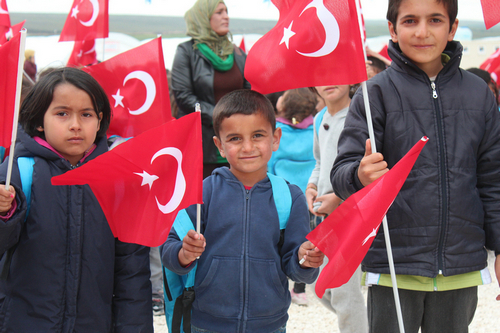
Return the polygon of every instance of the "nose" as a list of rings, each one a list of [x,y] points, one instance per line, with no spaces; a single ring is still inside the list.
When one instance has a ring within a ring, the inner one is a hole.
[[[244,152],[248,152],[252,151],[253,147],[253,142],[250,140],[244,140],[243,145],[243,150]]]
[[[421,38],[425,38],[427,37],[429,32],[427,24],[427,22],[422,22],[418,25],[417,29],[416,34],[415,32],[416,37]]]
[[[72,131],[79,131],[81,128],[80,117],[79,119],[78,115],[73,115],[70,117],[69,128]]]

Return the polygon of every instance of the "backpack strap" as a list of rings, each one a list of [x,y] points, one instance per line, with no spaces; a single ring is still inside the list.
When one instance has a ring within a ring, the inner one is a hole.
[[[288,185],[285,180],[281,177],[268,173],[268,176],[271,182],[273,192],[273,196],[276,207],[278,214],[280,225],[281,230],[285,229],[290,215],[292,204],[292,200],[290,190]]]
[[[20,175],[21,179],[23,193],[25,194],[27,206],[27,210],[25,220],[29,214],[31,201],[31,189],[33,177],[33,173],[34,159],[33,157],[18,157],[17,161]]]
[[[27,209],[24,221],[26,221],[29,214],[31,201],[31,188],[33,175],[34,157],[19,157],[17,160],[22,186],[22,190],[26,197]],[[10,268],[12,257],[17,245],[15,245],[7,250],[5,254],[6,257],[2,271],[0,274],[0,279],[7,280]]]
[[[319,136],[319,132],[320,126],[322,122],[324,115],[327,110],[327,107],[324,107],[315,117],[315,122],[316,136]]]

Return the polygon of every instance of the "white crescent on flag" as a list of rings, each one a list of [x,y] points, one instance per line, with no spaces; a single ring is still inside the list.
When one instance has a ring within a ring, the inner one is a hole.
[[[152,76],[148,73],[144,71],[135,71],[130,73],[126,76],[123,83],[124,86],[129,79],[137,79],[143,82],[146,88],[146,99],[144,103],[141,107],[136,110],[130,110],[129,108],[129,113],[133,115],[139,115],[148,111],[155,99],[156,95],[156,85],[154,80]]]
[[[5,9],[4,8],[4,2],[6,5],[6,0],[0,0],[0,14],[9,14],[7,10]]]
[[[85,26],[88,27],[92,26],[95,22],[99,14],[99,4],[98,0],[89,0],[91,3],[93,8],[93,12],[91,18],[87,21],[85,22],[81,20],[79,20],[80,23]]]

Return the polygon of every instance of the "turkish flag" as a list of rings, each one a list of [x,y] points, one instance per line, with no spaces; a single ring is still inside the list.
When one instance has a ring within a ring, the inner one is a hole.
[[[1,26],[0,27],[0,45],[4,44],[9,40],[20,33],[26,20],[23,21],[8,28],[7,27]]]
[[[400,190],[421,151],[428,139],[424,137],[388,172],[371,184],[352,195],[345,201],[306,237],[314,244],[328,257],[329,261],[320,274],[316,283],[316,294],[321,298],[327,288],[335,288],[347,283],[365,256],[377,233],[383,218]]]
[[[240,43],[239,47],[242,51],[246,53],[246,50],[244,38],[243,36],[242,39]]]
[[[486,29],[489,29],[500,22],[500,2],[497,0],[481,0],[483,15],[485,23]]]
[[[280,18],[276,26],[254,44],[248,54],[245,67],[245,78],[252,84],[252,89],[265,94],[297,88],[314,86],[354,84],[367,80],[367,76],[362,43],[355,0],[272,0],[280,12]]]
[[[12,137],[12,130],[15,107],[17,79],[21,35],[19,32],[9,41],[4,44],[0,47],[0,62],[2,65],[2,70],[0,70],[0,146],[7,148],[10,146]]]
[[[167,238],[178,211],[196,203],[202,203],[202,159],[201,117],[198,111],[173,121],[150,130],[117,146],[112,150],[65,174],[52,178],[52,185],[79,185],[88,184],[99,202],[115,237],[122,241],[153,247],[163,244]]]
[[[80,41],[76,41],[72,52],[67,62],[67,66],[80,67],[97,64],[97,55],[95,47],[95,41],[93,38],[92,40]]]
[[[157,38],[140,46],[120,54],[110,59],[96,65],[82,68],[96,79],[104,89],[110,101],[113,113],[108,135],[118,135],[122,137],[133,137],[145,131],[162,124],[172,119],[167,78],[161,42],[161,38]]]
[[[64,41],[81,41],[108,37],[109,31],[108,0],[74,0],[71,11],[70,11],[60,35],[59,42]]]
[[[480,65],[480,69],[482,69],[488,71],[494,80],[494,81],[498,83],[498,78],[500,78],[500,49],[499,49],[491,55]]]
[[[10,28],[11,25],[10,18],[7,6],[6,0],[0,0],[0,26],[2,26]]]

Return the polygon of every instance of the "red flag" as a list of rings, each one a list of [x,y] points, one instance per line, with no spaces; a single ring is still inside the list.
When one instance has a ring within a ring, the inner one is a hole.
[[[80,67],[97,64],[98,63],[97,59],[97,55],[95,47],[95,39],[91,40],[81,41],[76,41],[72,52],[67,62],[67,66]]]
[[[174,120],[153,129],[123,143],[112,150],[81,166],[62,175],[52,178],[52,185],[77,185],[88,184],[98,200],[114,235],[122,241],[154,247],[163,244],[167,238],[172,224],[179,210],[195,203],[202,203],[202,159],[201,117],[198,111],[176,120]]]
[[[64,26],[61,32],[59,42],[64,41],[81,41],[108,37],[109,29],[108,0],[74,0],[71,11],[69,13]]]
[[[246,53],[246,50],[244,38],[243,36],[242,39],[240,43],[239,47],[242,51]]]
[[[20,33],[26,20],[23,21],[8,28],[1,26],[0,27],[0,45],[4,44],[9,40]]]
[[[497,0],[481,0],[483,15],[485,23],[486,29],[489,29],[500,22],[500,2]]]
[[[172,119],[170,105],[168,85],[161,43],[161,38],[157,38],[147,43],[116,56],[99,64],[82,69],[93,76],[101,85],[109,98],[113,113],[108,135],[118,135],[122,137],[132,137],[152,128],[160,125]]]
[[[379,54],[390,61],[392,61],[392,60],[389,55],[388,52],[388,46],[386,43],[383,48],[379,51]]]
[[[326,288],[335,288],[347,283],[365,256],[373,241],[383,218],[400,190],[428,138],[424,137],[386,174],[368,186],[353,194],[306,237],[314,244],[328,257],[329,261],[322,271],[316,283],[315,289],[318,296],[322,297]]]
[[[499,49],[491,55],[480,65],[480,69],[482,69],[488,71],[494,80],[494,81],[498,83],[498,78],[500,78],[500,49]]]
[[[353,84],[367,80],[367,76],[362,43],[355,0],[324,0],[283,0],[272,0],[280,12],[280,18],[276,26],[254,44],[248,54],[245,67],[245,78],[252,84],[252,89],[264,94],[291,89],[303,87],[328,85]]]
[[[6,0],[0,0],[0,26],[2,26],[10,28],[11,26],[10,18],[7,6]]]
[[[12,130],[15,107],[17,78],[21,34],[19,33],[9,41],[4,44],[0,47],[0,62],[2,65],[2,70],[0,70],[0,145],[6,148],[10,146],[12,137]]]

